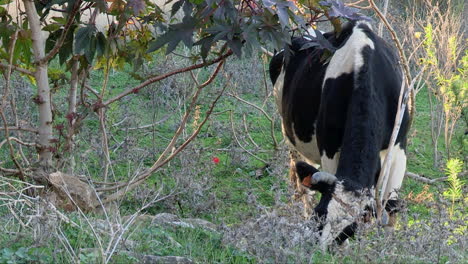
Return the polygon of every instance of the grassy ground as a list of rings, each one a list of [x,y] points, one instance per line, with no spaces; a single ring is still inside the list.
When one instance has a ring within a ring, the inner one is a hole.
[[[183,138],[187,137],[205,115],[207,105],[230,79],[226,93],[217,106],[215,112],[198,137],[190,146],[161,170],[154,173],[147,182],[107,209],[105,213],[93,213],[63,212],[64,216],[37,200],[0,206],[0,263],[93,263],[106,261],[106,254],[116,245],[115,252],[109,263],[138,263],[142,256],[182,256],[198,263],[408,263],[460,263],[467,260],[466,249],[466,207],[460,201],[454,204],[457,214],[447,215],[451,204],[442,199],[441,193],[449,187],[444,183],[428,186],[411,179],[405,179],[401,197],[406,197],[407,205],[394,234],[386,236],[375,227],[363,231],[344,252],[324,253],[317,249],[313,242],[313,226],[302,218],[300,204],[291,201],[292,192],[287,183],[287,151],[282,140],[279,120],[271,93],[271,86],[265,78],[264,61],[260,56],[241,60],[230,59],[220,77],[202,93],[197,117],[192,117]],[[170,140],[187,106],[187,102],[194,90],[192,78],[187,74],[162,81],[109,107],[107,121],[112,168],[110,180],[125,180],[153,163]],[[408,171],[431,178],[444,177],[443,166],[434,169],[429,124],[430,116],[427,95],[423,89],[417,97],[417,111],[408,146]],[[103,171],[103,163],[98,119],[94,113],[89,113],[77,138],[77,150],[72,154],[77,161],[75,172],[98,180]],[[138,83],[132,79],[130,66],[126,71],[111,73],[109,81],[109,96],[116,94]],[[164,63],[147,66],[147,73],[163,72],[167,68],[180,66],[180,58],[160,58]],[[271,123],[259,110],[242,102],[230,95],[238,96],[262,108],[274,121],[274,134],[280,143],[276,150],[270,131]],[[454,143],[457,157],[465,155],[466,146],[461,145],[464,128],[459,128]],[[158,222],[154,216],[163,213],[172,213],[179,220]],[[90,85],[99,89],[103,78],[102,73],[95,72]],[[66,118],[61,115],[66,104],[57,106],[56,123],[66,122]],[[198,224],[185,224],[191,219],[201,219],[211,222],[215,227]],[[137,211],[150,218],[139,217],[127,227],[129,217]],[[198,77],[203,82],[209,75],[212,68],[199,71]],[[169,196],[138,211],[151,199]],[[33,121],[34,117],[24,112],[21,117]],[[66,91],[57,90],[56,97],[64,96]],[[158,122],[150,128],[132,129]],[[0,153],[6,161],[9,153]]]

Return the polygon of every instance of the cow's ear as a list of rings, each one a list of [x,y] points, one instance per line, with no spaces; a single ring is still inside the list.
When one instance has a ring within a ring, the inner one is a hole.
[[[296,162],[296,172],[301,182],[301,184],[305,186],[305,187],[312,188],[312,177],[315,173],[319,172],[316,168],[310,165],[305,162]]]

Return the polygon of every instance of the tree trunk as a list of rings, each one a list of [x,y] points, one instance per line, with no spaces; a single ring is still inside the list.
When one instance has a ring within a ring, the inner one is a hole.
[[[52,138],[52,118],[50,90],[48,79],[48,66],[47,62],[43,62],[39,63],[45,55],[45,45],[46,37],[41,30],[41,26],[38,14],[33,1],[25,0],[24,5],[31,32],[31,36],[33,47],[33,51],[36,62],[38,62],[34,76],[36,80],[38,92],[36,100],[37,99],[39,113],[38,136],[38,142],[40,146],[39,151],[39,166],[46,169],[52,165],[52,146],[50,141]]]
[[[66,140],[65,151],[67,151],[70,155],[68,159],[67,169],[69,173],[73,175],[74,173],[75,162],[73,152],[75,143],[76,115],[77,109],[76,111],[77,101],[77,94],[79,78],[79,62],[77,58],[74,58],[71,70],[70,90],[68,96],[68,109],[67,116],[68,122]]]

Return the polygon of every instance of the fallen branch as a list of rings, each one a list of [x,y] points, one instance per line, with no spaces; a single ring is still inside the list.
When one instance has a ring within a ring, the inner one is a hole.
[[[164,122],[170,118],[172,116],[170,115],[166,115],[166,116],[162,118],[162,119],[151,124],[136,127],[126,128],[122,128],[122,130],[136,130],[148,128],[151,128]]]
[[[428,184],[435,184],[433,183],[444,181],[448,179],[448,177],[442,177],[434,179],[430,179],[410,172],[406,172],[405,175],[406,176],[414,179],[425,183]]]
[[[273,142],[274,147],[277,151],[278,147],[278,143],[274,133],[275,129],[275,124],[273,118],[269,116],[267,112],[262,108],[254,104],[243,99],[236,95],[232,94],[227,94],[230,96],[248,105],[253,107],[261,112],[269,121],[271,126],[270,128],[270,132]]]

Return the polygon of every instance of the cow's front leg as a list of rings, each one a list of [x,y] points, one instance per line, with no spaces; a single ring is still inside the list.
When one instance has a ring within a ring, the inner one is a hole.
[[[308,219],[312,214],[315,202],[314,196],[315,192],[308,189],[304,187],[299,178],[297,174],[296,165],[298,161],[304,160],[298,152],[294,150],[290,150],[290,166],[289,173],[290,183],[292,184],[295,191],[293,198],[295,201],[300,200],[303,202],[304,207],[304,211],[303,213],[304,217]]]

